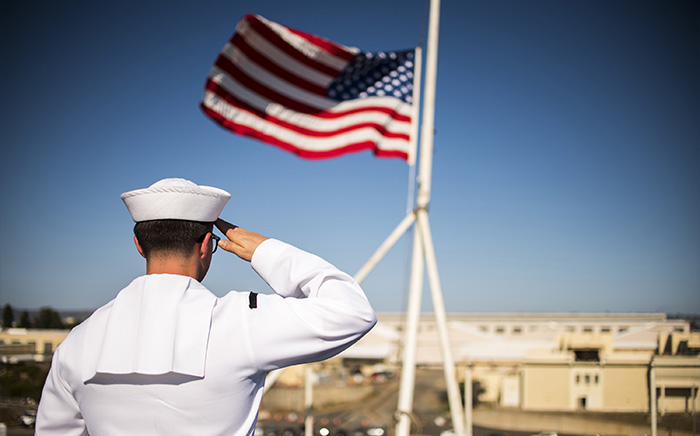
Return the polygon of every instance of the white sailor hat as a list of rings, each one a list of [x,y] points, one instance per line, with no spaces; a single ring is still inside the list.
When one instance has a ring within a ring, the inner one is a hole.
[[[231,195],[227,192],[218,188],[206,186],[200,186],[188,180],[180,178],[167,178],[152,184],[149,188],[135,190],[123,193],[120,197],[124,202],[132,218],[136,222],[167,219],[174,219],[205,222],[215,222]]]

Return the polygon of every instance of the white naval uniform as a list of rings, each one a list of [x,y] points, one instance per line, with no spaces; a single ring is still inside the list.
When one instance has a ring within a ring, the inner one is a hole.
[[[254,253],[251,265],[278,295],[258,295],[256,308],[249,308],[249,293],[231,292],[219,299],[193,278],[175,275],[148,275],[137,278],[114,299],[73,330],[56,350],[39,406],[36,428],[36,435],[251,435],[255,425],[266,373],[277,368],[329,358],[353,344],[375,325],[376,316],[360,287],[352,278],[318,257],[276,240],[268,239]]]

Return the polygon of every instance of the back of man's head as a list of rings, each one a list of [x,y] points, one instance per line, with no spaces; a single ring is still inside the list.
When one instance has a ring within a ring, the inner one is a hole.
[[[144,256],[148,259],[156,255],[174,255],[184,257],[190,256],[196,243],[201,242],[206,233],[213,231],[213,223],[182,220],[166,219],[164,220],[158,220],[144,221],[136,223],[134,227],[134,233],[143,251]]]

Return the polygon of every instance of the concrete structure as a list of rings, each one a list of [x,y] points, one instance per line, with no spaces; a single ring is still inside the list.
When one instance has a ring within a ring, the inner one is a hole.
[[[50,361],[53,354],[56,348],[65,338],[68,334],[70,330],[46,330],[18,328],[0,329],[0,357],[4,363],[15,363],[21,361]]]
[[[700,333],[691,332],[688,321],[668,320],[664,314],[452,314],[447,317],[452,350],[463,380],[466,366],[479,392],[479,402],[527,411],[564,411],[587,410],[605,412],[647,412],[655,408],[658,414],[700,411]],[[370,363],[400,364],[404,317],[400,314],[379,314],[379,324],[357,344],[341,354],[345,363],[357,366]],[[12,328],[0,330],[0,356],[3,362],[16,362],[24,360],[49,361],[53,352],[70,330],[40,330]],[[436,366],[442,364],[435,318],[423,313],[417,339],[417,365]],[[292,370],[282,380],[289,385],[300,384],[304,377]],[[341,371],[342,365],[326,362],[325,371]]]
[[[462,371],[468,366],[473,381],[481,393],[478,402],[530,411],[568,411],[585,410],[605,412],[649,412],[653,402],[659,413],[700,411],[698,392],[700,385],[700,333],[691,333],[689,322],[681,320],[668,320],[663,314],[452,314],[447,317],[453,354]],[[341,356],[348,358],[383,357],[384,362],[400,364],[403,315],[380,314],[378,326],[357,344]],[[440,365],[440,353],[434,317],[424,314],[421,319],[418,341],[417,359],[419,365]]]

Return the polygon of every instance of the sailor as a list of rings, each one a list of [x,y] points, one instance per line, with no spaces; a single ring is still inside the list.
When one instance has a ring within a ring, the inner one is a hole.
[[[126,192],[121,197],[135,222],[135,247],[146,260],[146,275],[136,278],[112,300],[71,331],[55,353],[41,397],[36,424],[36,435],[253,435],[267,372],[278,368],[330,358],[352,345],[376,324],[376,316],[361,288],[351,277],[320,258],[285,243],[242,229],[218,218],[230,196],[228,192],[182,179],[164,179],[145,189]],[[274,295],[232,291],[219,299],[201,284],[217,246],[251,263],[253,269],[272,287]],[[214,224],[227,238],[219,241],[212,232]]]

